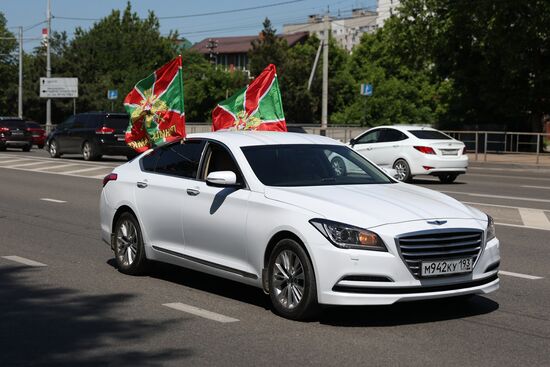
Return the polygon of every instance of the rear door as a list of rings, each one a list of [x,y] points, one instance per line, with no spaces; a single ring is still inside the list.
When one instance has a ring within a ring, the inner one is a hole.
[[[70,146],[70,142],[69,131],[74,127],[75,115],[69,117],[61,124],[56,127],[55,134],[55,138],[58,143],[58,152],[63,153],[69,152]]]
[[[197,184],[197,174],[201,155],[205,144],[204,140],[187,140],[183,145],[179,142],[167,145],[153,151],[140,160],[141,171],[138,175],[139,179],[135,183],[134,191],[138,214],[144,227],[143,229],[153,246],[180,253],[184,252],[184,235],[182,223],[183,210],[187,207],[188,194],[186,188]]]
[[[383,132],[381,138],[382,142],[378,144],[378,149],[376,153],[379,157],[380,165],[387,166],[392,166],[397,159],[401,157],[401,154],[404,148],[403,145],[403,141],[409,138],[405,134],[397,129],[390,128],[386,128]]]
[[[355,140],[357,141],[352,148],[370,160],[374,163],[379,164],[379,158],[376,154],[376,149],[377,145],[381,142],[382,133],[383,129],[373,129],[368,131],[364,134]]]

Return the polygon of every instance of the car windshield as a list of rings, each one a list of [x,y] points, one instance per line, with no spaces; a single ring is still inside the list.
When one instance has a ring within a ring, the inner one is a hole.
[[[0,125],[4,126],[11,129],[17,129],[15,128],[21,129],[25,129],[26,127],[24,121],[20,120],[3,120],[5,121],[0,121]]]
[[[107,115],[104,124],[109,127],[116,129],[123,129],[123,130],[127,128],[129,124],[129,117],[128,117],[121,115]]]
[[[334,185],[383,184],[394,183],[390,178],[360,155],[348,147],[336,145],[324,145],[305,144],[301,145],[272,145],[243,147],[242,151],[259,180],[266,186],[311,186]]]
[[[409,130],[409,132],[413,134],[415,136],[420,139],[439,140],[449,140],[453,139],[449,136],[439,131],[433,130]]]

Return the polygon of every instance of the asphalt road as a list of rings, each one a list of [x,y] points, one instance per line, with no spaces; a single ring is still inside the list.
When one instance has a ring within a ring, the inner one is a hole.
[[[470,172],[451,185],[442,185],[430,178],[415,180],[417,184],[448,193],[462,201],[472,203],[494,215],[502,253],[501,290],[487,296],[477,296],[465,303],[438,301],[407,303],[381,307],[336,307],[325,309],[318,319],[307,323],[289,321],[272,314],[267,297],[258,289],[172,266],[156,264],[148,276],[132,277],[121,274],[113,266],[113,253],[99,238],[98,200],[101,187],[100,177],[122,161],[114,158],[108,161],[88,163],[76,158],[50,160],[42,150],[26,153],[9,151],[0,153],[0,366],[49,365],[63,366],[136,365],[268,365],[515,366],[550,366],[550,169],[509,165],[473,164]],[[172,308],[165,304],[179,304],[185,311]]]

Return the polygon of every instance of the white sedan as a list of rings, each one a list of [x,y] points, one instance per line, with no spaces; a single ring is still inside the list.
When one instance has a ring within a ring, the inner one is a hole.
[[[444,183],[453,183],[458,175],[466,172],[468,165],[468,158],[465,152],[465,144],[433,128],[414,126],[395,125],[393,126],[382,126],[370,129],[350,141],[350,146],[371,161],[382,167],[394,168],[397,172],[396,179],[406,182],[416,175],[429,175],[436,176]],[[341,165],[341,161],[335,161],[334,165]]]
[[[225,131],[190,135],[187,139],[154,149],[117,168],[104,179],[100,203],[102,239],[113,248],[119,271],[129,274],[144,273],[150,260],[172,263],[262,288],[268,294],[277,313],[290,319],[305,319],[315,313],[319,305],[380,305],[404,301],[488,293],[498,289],[499,246],[491,217],[438,192],[398,182],[347,146],[326,137],[290,133]],[[337,173],[328,158],[337,154],[353,170]]]

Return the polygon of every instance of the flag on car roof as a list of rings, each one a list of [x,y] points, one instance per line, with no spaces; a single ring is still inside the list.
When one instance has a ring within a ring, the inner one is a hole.
[[[287,131],[280,90],[275,65],[271,64],[264,69],[264,70],[251,84],[244,88],[236,94],[218,104],[212,113],[212,131],[223,129],[246,130],[256,130]]]
[[[124,101],[124,105],[130,117],[130,122],[125,135],[125,141],[132,148],[138,152],[143,152],[150,148],[185,136],[184,94],[182,72],[182,59],[180,55],[151,74],[144,79],[140,80],[126,97]]]

